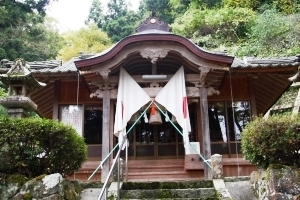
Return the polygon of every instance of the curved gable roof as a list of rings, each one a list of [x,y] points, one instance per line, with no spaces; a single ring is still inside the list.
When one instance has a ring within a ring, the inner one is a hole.
[[[75,61],[76,66],[79,70],[83,70],[85,67],[89,67],[100,64],[107,61],[115,56],[123,49],[129,45],[142,42],[165,43],[167,42],[176,43],[183,46],[195,55],[200,58],[206,60],[210,62],[217,62],[226,64],[231,65],[234,59],[234,57],[222,54],[218,54],[207,51],[203,49],[196,45],[188,39],[181,36],[160,30],[150,29],[151,30],[146,30],[133,35],[127,37],[123,39],[110,48],[94,56],[84,60]],[[176,49],[173,50],[176,51]]]

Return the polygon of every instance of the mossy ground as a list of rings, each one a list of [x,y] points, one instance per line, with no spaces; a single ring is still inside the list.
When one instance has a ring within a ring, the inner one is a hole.
[[[204,180],[202,181],[196,181],[176,182],[131,182],[123,183],[122,188],[122,190],[127,190],[146,189],[144,190],[151,189],[178,189],[197,188],[209,188],[213,187],[213,182],[208,180]]]

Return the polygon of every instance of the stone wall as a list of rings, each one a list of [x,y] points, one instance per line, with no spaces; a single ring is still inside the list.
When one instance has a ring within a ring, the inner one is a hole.
[[[20,184],[20,182],[15,181],[9,182],[0,178],[0,194],[1,200],[28,200],[32,199],[47,200],[74,200],[80,198],[80,194],[84,189],[89,188],[101,188],[103,184],[99,182],[88,182],[72,181],[63,178],[60,174],[56,173],[56,174],[47,175],[43,175],[35,178],[28,181],[24,184]]]
[[[268,169],[264,170],[254,171],[251,175],[250,182],[253,189],[258,199],[259,200],[300,200],[300,169],[292,167],[279,165],[270,165]]]

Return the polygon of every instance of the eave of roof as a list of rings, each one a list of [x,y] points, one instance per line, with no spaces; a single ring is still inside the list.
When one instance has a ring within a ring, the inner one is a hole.
[[[266,58],[252,57],[244,57],[244,59],[235,58],[232,64],[231,68],[234,69],[253,69],[264,68],[291,67],[295,67],[300,66],[299,57],[297,56],[290,56],[288,57],[270,57]]]
[[[32,69],[32,73],[37,74],[51,74],[68,73],[77,73],[77,69],[75,65],[74,61],[79,60],[81,59],[77,57],[75,57],[63,64],[57,65],[56,67],[52,68],[48,68],[44,67],[36,68]],[[30,63],[29,64],[30,66]]]
[[[211,52],[206,51],[196,45],[186,38],[168,32],[151,29],[151,30],[144,31],[127,37],[122,40],[107,50],[87,59],[75,61],[75,65],[76,65],[78,69],[91,66],[102,63],[111,59],[117,54],[124,48],[128,45],[135,43],[148,41],[159,42],[163,41],[166,42],[175,42],[180,44],[184,46],[193,53],[198,56],[209,61],[226,63],[231,65],[233,61],[234,57],[222,54],[218,54]]]

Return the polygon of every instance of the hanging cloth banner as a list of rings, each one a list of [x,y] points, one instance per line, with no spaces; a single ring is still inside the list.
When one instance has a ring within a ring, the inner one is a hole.
[[[148,94],[144,91],[132,77],[121,67],[120,70],[119,83],[118,88],[117,101],[115,117],[114,130],[114,134],[118,137],[119,145],[122,144],[123,139],[126,135],[126,127],[128,122],[133,115],[143,106],[151,101],[151,99]],[[125,147],[123,145],[123,150]]]
[[[189,137],[188,135],[191,130],[190,120],[189,115],[185,84],[184,71],[183,67],[181,67],[164,87],[155,98],[156,103],[157,102],[166,108],[176,119],[178,123],[181,127],[182,129],[184,145],[185,149],[185,153],[188,154],[190,153],[189,142]]]

